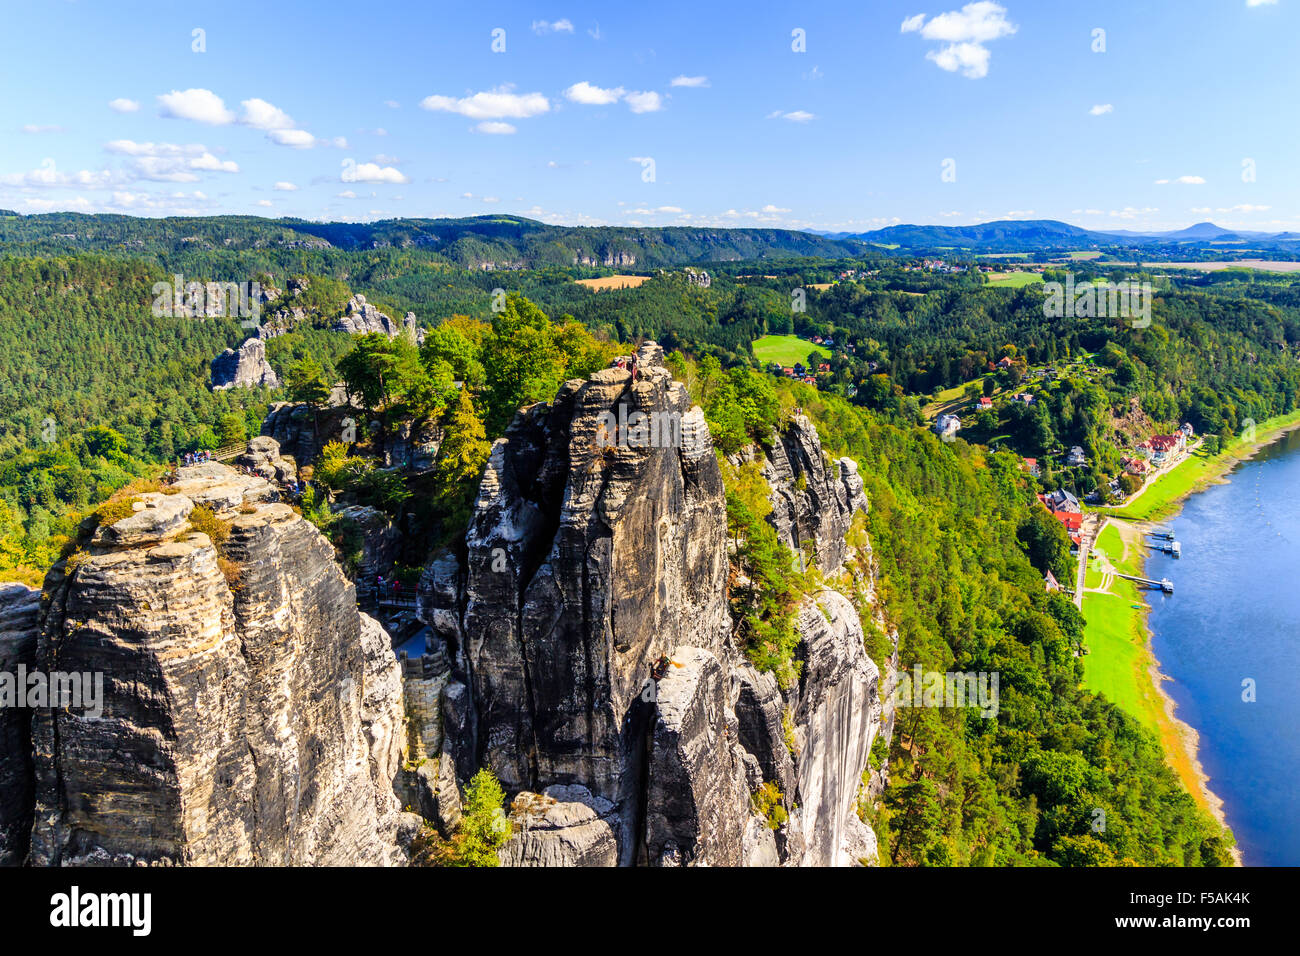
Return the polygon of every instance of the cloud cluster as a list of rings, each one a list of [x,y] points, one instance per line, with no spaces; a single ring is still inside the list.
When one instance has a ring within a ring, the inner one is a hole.
[[[633,113],[657,112],[664,107],[664,97],[660,93],[652,91],[628,91],[622,86],[603,88],[584,80],[570,86],[564,92],[565,98],[572,102],[584,105],[610,105],[621,101],[625,102]]]
[[[927,15],[923,13],[906,18],[901,24],[900,33],[919,33],[923,38],[943,44],[939,48],[927,52],[926,57],[945,71],[960,72],[968,78],[977,79],[987,75],[991,53],[986,44],[991,41],[1014,34],[1019,28],[1007,19],[1005,8],[991,0],[981,0],[966,4],[961,10],[939,14],[927,20]]]
[[[242,114],[237,114],[228,108],[220,96],[208,89],[192,88],[184,91],[175,90],[157,97],[162,116],[217,126],[239,124],[266,132],[268,139],[276,144],[297,149],[308,149],[320,145],[331,145],[338,148],[347,148],[346,138],[319,139],[306,130],[299,128],[291,116],[270,102],[259,98],[252,98],[241,101]],[[132,102],[115,100],[109,105],[120,111],[124,111],[114,104]]]

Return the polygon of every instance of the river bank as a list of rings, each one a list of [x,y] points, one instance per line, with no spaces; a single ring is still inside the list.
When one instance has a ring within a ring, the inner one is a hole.
[[[1094,692],[1102,693],[1158,735],[1167,760],[1196,802],[1230,832],[1222,798],[1211,789],[1209,776],[1200,758],[1200,738],[1196,729],[1177,715],[1177,704],[1164,685],[1173,679],[1163,673],[1153,647],[1155,636],[1150,626],[1151,607],[1135,584],[1106,572],[1148,576],[1146,535],[1154,522],[1177,514],[1190,496],[1224,480],[1225,475],[1300,425],[1300,412],[1257,424],[1253,435],[1236,439],[1217,455],[1195,454],[1156,481],[1131,508],[1099,509],[1105,523],[1097,538],[1098,568],[1087,572],[1088,585],[1083,596],[1083,611],[1088,623],[1085,634],[1090,653],[1084,660],[1085,682]],[[1242,851],[1234,846],[1233,857],[1237,865],[1243,865]]]

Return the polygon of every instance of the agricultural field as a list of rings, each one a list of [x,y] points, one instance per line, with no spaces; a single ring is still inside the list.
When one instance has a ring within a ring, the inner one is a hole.
[[[1012,288],[1020,288],[1031,284],[1044,282],[1043,277],[1040,273],[1018,271],[1007,273],[988,273],[989,284],[1001,287]]]
[[[766,335],[752,342],[753,354],[763,364],[775,362],[784,366],[790,366],[800,362],[806,362],[810,353],[815,352],[825,358],[830,356],[830,351],[809,341],[794,335]]]
[[[599,278],[575,280],[577,284],[583,285],[596,291],[611,289],[636,288],[648,281],[650,277],[646,276],[624,275],[614,275]]]

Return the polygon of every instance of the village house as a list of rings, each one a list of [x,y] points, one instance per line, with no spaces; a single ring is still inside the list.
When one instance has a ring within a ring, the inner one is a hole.
[[[1022,469],[1034,477],[1040,477],[1041,471],[1037,458],[1023,458],[1022,463]]]
[[[1086,465],[1087,461],[1086,454],[1081,446],[1072,446],[1067,455],[1066,462],[1067,466],[1072,467],[1080,467]]]
[[[960,420],[957,416],[948,414],[941,414],[937,419],[934,426],[934,430],[936,434],[945,439],[952,437],[960,430],[961,426]]]
[[[1039,499],[1048,510],[1054,513],[1081,513],[1081,508],[1078,498],[1068,490],[1058,489],[1054,491],[1038,495]]]

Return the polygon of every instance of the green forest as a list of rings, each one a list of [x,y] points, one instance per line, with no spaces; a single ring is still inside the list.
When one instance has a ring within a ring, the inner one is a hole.
[[[1155,321],[1146,329],[1105,318],[1047,318],[1041,287],[995,288],[978,268],[935,273],[909,257],[800,234],[730,235],[731,230],[564,230],[512,218],[347,225],[247,219],[151,220],[66,215],[0,219],[0,577],[37,582],[75,534],[78,523],[124,484],[153,477],[186,452],[236,443],[256,433],[273,401],[320,403],[339,381],[368,414],[357,444],[326,446],[302,510],[346,550],[346,533],[330,515],[339,500],[375,504],[431,549],[462,531],[490,446],[522,404],[549,400],[565,379],[587,375],[641,339],[657,339],[705,411],[720,456],[771,437],[794,406],[814,418],[828,453],[856,458],[872,505],[867,520],[882,605],[905,667],[1002,673],[1002,707],[994,721],[952,708],[901,710],[891,755],[892,781],[879,808],[864,807],[881,839],[883,861],[897,865],[1223,865],[1231,841],[1178,784],[1154,737],[1114,706],[1082,689],[1080,657],[1084,621],[1069,600],[1044,592],[1044,573],[1068,577],[1071,560],[1065,532],[1035,501],[1037,491],[1064,486],[1083,494],[1107,487],[1132,442],[1185,421],[1216,439],[1297,407],[1300,282],[1238,270],[1181,279],[1082,265],[1080,275],[1153,281]],[[798,676],[792,613],[819,577],[798,572],[766,525],[761,478],[724,463],[729,529],[748,585],[731,596],[743,653],[786,685]],[[287,331],[267,340],[267,356],[284,387],[213,391],[210,361],[251,334],[236,319],[154,316],[152,286],[178,273],[203,281],[256,281],[278,293],[263,317],[294,307]],[[432,473],[409,478],[377,466],[376,450],[388,429],[430,424],[445,434]],[[809,385],[762,367],[750,343],[769,333],[834,341]],[[416,312],[425,341],[330,331],[354,292],[393,316]],[[931,434],[927,409],[948,391],[993,402],[963,415],[961,438],[946,443]],[[649,277],[640,287],[597,292],[574,281],[626,270]],[[1088,464],[1070,468],[1057,460],[1073,444],[1085,448]],[[1039,480],[1020,469],[1022,455],[1045,461]],[[889,643],[873,633],[868,651],[883,663]],[[680,269],[687,262],[710,271],[707,286]],[[604,265],[611,253],[635,254],[636,265]],[[1059,264],[1046,265],[1045,280],[1064,275]]]

